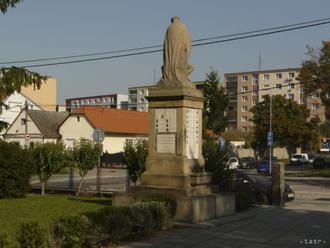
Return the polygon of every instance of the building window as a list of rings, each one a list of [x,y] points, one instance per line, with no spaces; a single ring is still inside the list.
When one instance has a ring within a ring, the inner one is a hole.
[[[247,112],[248,111],[248,107],[246,106],[242,106],[241,111],[243,112]]]
[[[145,93],[143,89],[141,91],[140,89],[140,94],[144,95],[144,93]]]
[[[282,84],[276,84],[276,89],[282,89]]]
[[[293,72],[289,72],[288,74],[288,78],[291,79],[293,79],[295,77],[295,73]]]
[[[265,84],[264,87],[265,88],[269,88],[269,84]]]
[[[237,80],[237,76],[228,76],[227,78],[226,76],[227,82],[236,82]]]
[[[246,122],[248,121],[248,117],[246,116],[242,116],[241,121],[245,123]]]
[[[317,93],[313,93],[312,96],[313,99],[317,99],[319,96],[319,94]]]
[[[269,81],[269,74],[264,74],[263,77],[263,79],[267,81],[268,79]]]
[[[318,110],[320,106],[319,104],[312,104],[312,110]]]
[[[300,93],[304,93],[304,87],[300,87]]]
[[[254,101],[253,99],[252,105],[255,106],[258,102],[259,101],[255,99]]]
[[[245,134],[247,131],[247,127],[242,127],[242,130]]]
[[[282,79],[282,74],[281,73],[277,73],[276,76],[276,78],[277,80]]]
[[[306,104],[306,98],[301,98],[300,100],[300,104]]]
[[[258,90],[254,90],[253,93],[253,95],[258,95]]]
[[[243,86],[242,88],[242,92],[247,92],[248,91],[248,87],[247,86]]]
[[[292,99],[293,101],[294,97],[294,94],[288,94],[288,99]]]
[[[247,96],[242,96],[242,99],[241,97],[242,102],[247,102],[248,98]]]
[[[318,118],[320,116],[316,114],[314,114],[313,113],[312,118]]]
[[[244,82],[248,81],[248,77],[249,76],[245,75],[243,76],[242,77],[242,81]]]
[[[289,83],[288,85],[288,89],[294,89],[294,83]]]
[[[86,100],[85,103],[88,104],[90,103],[89,100]]]
[[[137,90],[131,90],[130,89],[129,94],[137,94]]]
[[[256,74],[254,74],[253,77],[253,82],[252,80],[253,84],[258,84],[259,82],[259,76]]]

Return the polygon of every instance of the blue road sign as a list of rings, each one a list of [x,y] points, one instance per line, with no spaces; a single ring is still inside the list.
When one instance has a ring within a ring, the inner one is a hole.
[[[272,132],[268,132],[267,135],[267,142],[268,146],[272,146],[273,144],[273,133]]]

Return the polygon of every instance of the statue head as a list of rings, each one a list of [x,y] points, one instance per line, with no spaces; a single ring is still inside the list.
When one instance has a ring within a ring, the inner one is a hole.
[[[176,16],[175,16],[171,18],[171,23],[173,23],[177,21],[181,21],[180,17]]]

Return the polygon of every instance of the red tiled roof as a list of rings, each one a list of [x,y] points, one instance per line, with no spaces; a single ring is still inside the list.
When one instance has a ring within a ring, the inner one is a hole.
[[[73,114],[78,113],[83,113],[90,122],[94,127],[102,129],[106,132],[117,133],[144,134],[149,134],[149,114],[146,112],[140,112],[109,108],[99,107],[84,106],[74,111]]]

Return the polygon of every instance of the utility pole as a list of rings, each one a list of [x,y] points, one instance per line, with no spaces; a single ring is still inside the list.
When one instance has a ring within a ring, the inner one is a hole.
[[[28,145],[28,112],[27,114],[28,109],[28,105],[27,100],[25,100],[25,104],[24,108],[25,112],[24,122],[25,126],[25,136],[24,134],[25,144],[24,142],[25,149]]]
[[[269,130],[271,142],[269,142],[269,172],[271,175],[272,171],[272,149],[273,141],[272,124],[272,101],[271,88],[270,91],[270,123]]]

